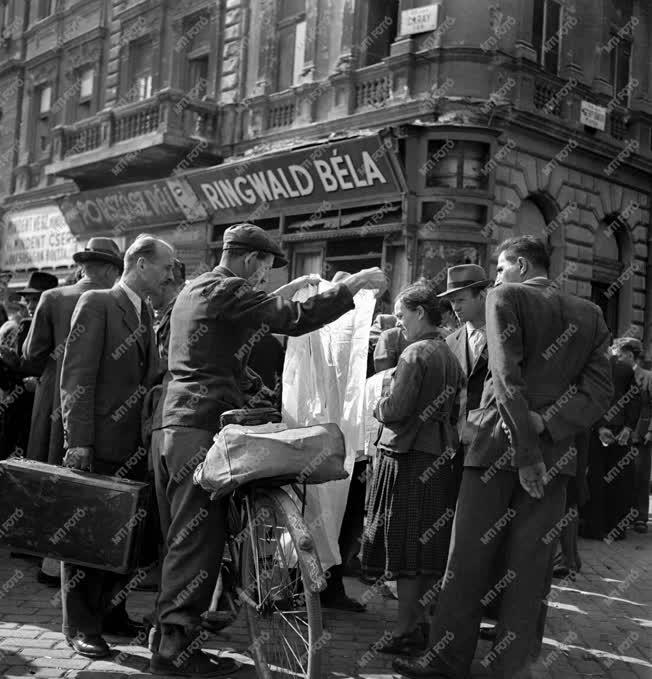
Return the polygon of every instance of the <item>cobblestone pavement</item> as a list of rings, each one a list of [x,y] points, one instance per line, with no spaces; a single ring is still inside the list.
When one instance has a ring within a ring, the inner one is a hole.
[[[575,581],[555,581],[543,652],[535,668],[534,678],[605,677],[612,679],[652,679],[652,534],[639,535],[630,531],[627,541],[609,544],[593,541],[580,541],[583,569]],[[135,679],[153,676],[147,672],[148,652],[144,647],[130,645],[124,640],[108,637],[113,653],[109,660],[94,661],[75,655],[67,645],[60,631],[60,605],[56,590],[39,584],[36,579],[36,566],[24,560],[10,558],[7,550],[0,550],[0,677],[7,679],[34,677],[81,679]],[[347,589],[351,595],[368,600],[368,611],[363,614],[324,611],[325,627],[331,636],[325,652],[327,677],[334,679],[358,676],[368,679],[392,676],[391,657],[369,651],[370,646],[391,629],[397,610],[397,601],[377,594],[357,580],[347,579]],[[236,675],[241,679],[254,679],[255,673],[246,652],[249,642],[242,620],[208,645],[246,663]],[[153,594],[133,593],[127,603],[131,614],[136,619],[152,607]],[[482,659],[490,650],[489,644],[481,641],[477,650],[474,677],[487,676],[482,667]]]

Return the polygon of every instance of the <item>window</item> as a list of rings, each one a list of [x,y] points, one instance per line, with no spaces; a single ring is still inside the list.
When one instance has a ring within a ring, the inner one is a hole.
[[[152,59],[153,55],[152,44],[150,40],[132,42],[129,47],[129,99],[132,101],[139,101],[149,98],[152,94]]]
[[[629,92],[631,57],[632,46],[630,41],[620,38],[616,33],[612,33],[612,40],[618,40],[616,47],[611,51],[611,81],[613,85],[613,92],[614,96],[623,93],[623,98],[618,101],[624,106],[629,106]]]
[[[533,37],[533,44],[537,57],[537,63],[550,73],[558,74],[561,41],[562,37],[562,26],[563,14],[560,0],[534,0]]]
[[[32,21],[35,22],[43,19],[51,15],[53,11],[54,0],[36,0],[31,4],[34,9],[34,13],[32,17]]]
[[[188,91],[194,99],[202,99],[207,93],[209,58],[207,54],[194,58],[188,60],[188,84],[187,82]]]
[[[77,108],[75,120],[81,120],[89,117],[94,113],[92,105],[92,101],[94,86],[94,78],[95,72],[93,68],[85,68],[78,73],[79,83],[79,91],[77,99]]]
[[[277,29],[277,47],[278,63],[276,91],[282,91],[300,84],[304,63],[306,28],[305,15],[305,0],[281,0],[279,10]]]
[[[428,159],[424,167],[426,187],[437,188],[470,189],[483,190],[487,188],[489,172],[483,172],[489,156],[489,145],[485,143],[468,141],[430,140],[427,147]]]
[[[398,30],[399,10],[399,2],[395,0],[375,0],[376,1],[362,4],[367,6],[366,18],[363,25],[363,33],[360,37],[360,66],[368,66],[380,62],[390,54],[390,47],[396,36]]]
[[[209,64],[209,55],[211,51],[211,37],[214,24],[209,15],[201,13],[186,18],[183,23],[183,34],[178,43],[184,48],[186,62],[183,85],[188,96],[193,99],[201,99],[208,93]]]
[[[44,157],[49,148],[51,133],[51,121],[52,89],[50,85],[42,85],[36,89],[34,100],[35,104],[34,115],[34,124],[35,132],[33,140],[33,146],[35,155],[39,158]]]

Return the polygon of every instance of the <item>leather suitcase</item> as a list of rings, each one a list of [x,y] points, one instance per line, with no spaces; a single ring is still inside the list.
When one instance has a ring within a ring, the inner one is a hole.
[[[117,477],[88,473],[35,461],[10,459],[0,462],[0,541],[18,551],[45,557],[51,557],[79,565],[124,574],[136,568],[141,537],[146,523],[149,488],[147,484]]]

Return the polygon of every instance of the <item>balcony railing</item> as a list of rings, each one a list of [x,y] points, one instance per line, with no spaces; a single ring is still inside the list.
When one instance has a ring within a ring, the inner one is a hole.
[[[544,113],[558,117],[560,117],[562,112],[562,103],[564,96],[563,91],[564,83],[559,79],[551,79],[548,77],[540,77],[535,79],[533,100],[534,108]]]
[[[114,126],[113,142],[116,143],[155,132],[159,129],[161,102],[149,100],[144,106],[132,110],[116,112]]]
[[[217,104],[189,99],[183,92],[171,90],[162,90],[152,97],[142,101],[127,104],[115,109],[102,111],[90,118],[71,125],[55,127],[53,162],[58,161],[93,150],[108,148],[116,144],[154,133],[167,134],[183,138],[201,138],[213,144],[220,143],[216,138],[219,128],[219,109]]]
[[[356,72],[355,95],[355,108],[358,109],[370,106],[377,107],[381,106],[391,98],[391,80],[385,65],[381,63],[373,66],[361,69]]]
[[[76,154],[81,153],[98,148],[101,144],[101,125],[99,120],[92,120],[72,130],[69,134],[64,136],[62,147],[62,154],[64,158]]]
[[[271,95],[270,98],[267,119],[267,129],[285,128],[292,126],[295,121],[296,115],[296,96],[294,91],[277,95]]]

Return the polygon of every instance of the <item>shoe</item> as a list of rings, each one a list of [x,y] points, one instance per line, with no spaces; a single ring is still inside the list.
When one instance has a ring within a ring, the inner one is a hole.
[[[101,635],[88,635],[80,634],[73,638],[66,637],[67,644],[78,654],[88,658],[97,659],[104,658],[110,655],[110,650],[108,645]]]
[[[198,679],[227,676],[240,669],[240,665],[230,658],[223,658],[215,659],[200,651],[194,651],[186,661],[177,665],[171,659],[165,658],[157,654],[153,654],[150,663],[149,669],[152,674],[168,676],[189,677]]]
[[[324,597],[323,594],[320,598],[322,607],[327,608],[341,610],[351,612],[365,612],[367,607],[363,604],[349,597],[345,593],[341,593],[333,597]]]
[[[126,615],[113,615],[109,614],[104,618],[103,625],[103,633],[115,636],[133,638],[144,632],[145,627],[143,624],[131,619]]]
[[[479,638],[486,641],[492,641],[492,642],[496,639],[497,635],[497,625],[492,627],[481,627],[479,631]]]
[[[567,577],[570,575],[571,571],[569,567],[565,565],[559,565],[554,567],[552,575],[553,579],[562,579]]]
[[[444,667],[439,664],[431,666],[428,662],[428,654],[415,658],[395,658],[392,662],[392,668],[400,674],[415,679],[451,679],[455,676],[447,671]]]
[[[419,624],[411,633],[395,636],[392,635],[391,639],[379,647],[377,642],[370,647],[381,653],[399,655],[413,655],[417,652],[425,650],[427,643],[427,638],[423,633],[423,629]]]
[[[633,529],[638,533],[644,534],[648,532],[648,527],[646,523],[641,521],[637,521],[634,525]]]
[[[358,557],[353,557],[349,562],[343,569],[343,575],[350,577],[358,577],[362,574],[361,563]]]
[[[55,576],[49,575],[41,570],[39,570],[37,574],[37,581],[41,584],[46,585],[50,587],[57,588],[61,586],[61,580],[59,576]]]

